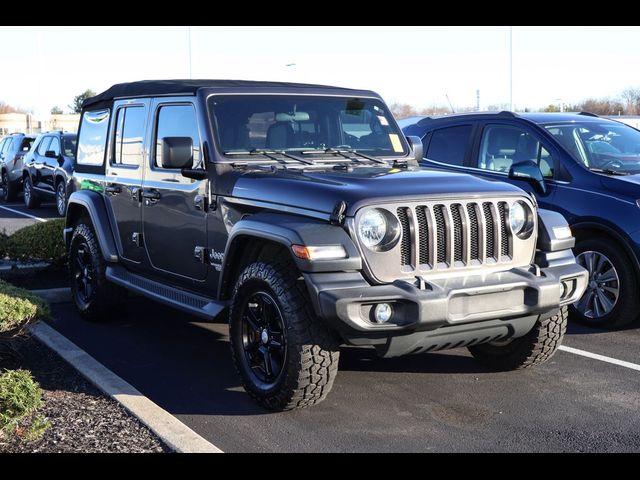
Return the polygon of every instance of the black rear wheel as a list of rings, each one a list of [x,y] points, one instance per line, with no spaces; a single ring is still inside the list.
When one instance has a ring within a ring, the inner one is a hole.
[[[41,202],[40,198],[37,195],[34,190],[32,182],[30,177],[26,176],[24,180],[23,191],[24,198],[24,202],[25,206],[29,209],[34,209],[39,207]]]
[[[67,202],[66,193],[66,189],[64,181],[59,181],[56,187],[56,204],[57,212],[60,217],[64,217],[66,214]]]
[[[85,224],[80,224],[75,227],[69,250],[69,265],[71,280],[71,288],[73,300],[81,315],[87,319],[94,320],[108,320],[120,312],[126,298],[126,291],[117,285],[108,282],[105,275],[106,263],[99,248],[98,243],[92,228]]]
[[[7,173],[3,172],[0,178],[0,198],[5,201],[13,201],[17,198],[18,188],[18,183],[10,181]]]

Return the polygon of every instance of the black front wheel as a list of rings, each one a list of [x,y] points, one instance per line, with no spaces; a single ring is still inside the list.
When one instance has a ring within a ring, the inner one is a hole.
[[[92,228],[85,224],[80,224],[75,227],[71,241],[69,252],[69,265],[71,280],[71,288],[73,300],[82,316],[92,320],[106,320],[112,318],[120,312],[126,298],[126,291],[120,287],[107,281],[105,274],[106,264],[101,252],[96,238]]]
[[[330,390],[337,374],[339,357],[338,340],[325,324],[316,317],[311,307],[304,285],[295,273],[296,268],[287,261],[277,262],[270,263],[256,262],[249,265],[241,274],[235,286],[229,318],[230,338],[233,359],[245,389],[260,405],[271,410],[286,410],[311,406],[323,400]]]
[[[543,363],[552,357],[561,343],[566,331],[568,314],[567,307],[563,307],[558,310],[539,316],[532,329],[522,337],[506,339],[500,339],[495,341],[467,347],[471,354],[481,363],[494,370],[502,371],[528,368]]]

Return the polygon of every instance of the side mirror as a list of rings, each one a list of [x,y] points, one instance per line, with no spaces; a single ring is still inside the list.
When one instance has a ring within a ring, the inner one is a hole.
[[[423,158],[424,154],[423,144],[421,139],[417,136],[406,136],[407,140],[413,152],[414,160],[419,163]]]
[[[191,168],[193,161],[193,143],[191,137],[162,137],[162,168],[176,169]]]
[[[531,184],[538,193],[543,194],[547,194],[547,187],[542,173],[538,165],[532,161],[528,160],[519,163],[513,164],[510,169],[509,174],[509,179],[515,180],[526,181]]]
[[[58,155],[56,155],[55,151],[51,150],[47,150],[45,153],[45,157],[50,158],[57,159],[58,157]]]

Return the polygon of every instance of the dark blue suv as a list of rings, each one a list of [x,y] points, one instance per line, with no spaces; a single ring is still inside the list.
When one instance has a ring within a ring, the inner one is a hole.
[[[615,327],[630,323],[638,316],[640,305],[640,131],[622,123],[587,113],[534,113],[489,112],[436,117],[413,117],[399,122],[405,134],[422,137],[425,157],[421,163],[425,167],[470,173],[497,180],[507,181],[533,194],[542,208],[558,211],[566,217],[577,240],[575,251],[579,262],[591,273],[589,286],[582,298],[572,306],[573,318],[589,325]]]

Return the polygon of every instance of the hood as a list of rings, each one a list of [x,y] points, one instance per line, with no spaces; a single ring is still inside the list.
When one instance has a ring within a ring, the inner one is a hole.
[[[616,176],[599,175],[601,183],[606,189],[615,194],[627,197],[633,201],[640,199],[640,174],[634,175]]]
[[[455,197],[515,195],[513,194],[527,195],[523,190],[504,182],[488,180],[466,174],[461,174],[428,169],[398,169],[358,167],[349,172],[341,171],[286,170],[268,171],[253,171],[242,174],[237,180],[233,188],[233,196],[247,199],[303,208],[331,214],[336,203],[342,199],[348,204],[348,214],[352,215],[363,204],[378,203],[397,199],[416,200],[432,196]]]

